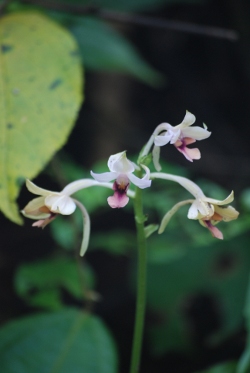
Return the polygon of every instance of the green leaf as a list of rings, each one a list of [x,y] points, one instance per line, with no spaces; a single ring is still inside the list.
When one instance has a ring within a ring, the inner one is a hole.
[[[206,370],[201,371],[195,373],[235,373],[236,371],[236,363],[234,362],[228,362],[226,363],[220,364]]]
[[[102,322],[97,317],[71,309],[66,309],[59,312],[44,314],[28,317],[15,321],[11,322],[2,328],[0,332],[0,349],[1,371],[5,373],[67,373],[71,372],[78,373],[115,373],[117,370],[117,358],[113,341],[108,331]]]
[[[71,27],[71,31],[77,39],[86,68],[97,70],[110,71],[115,71],[130,74],[148,84],[153,85],[160,85],[164,78],[144,61],[132,45],[121,35],[104,22],[90,17],[85,17]]]
[[[41,14],[34,12],[8,14],[0,20],[0,41],[1,45],[0,66],[0,110],[1,114],[0,125],[1,134],[0,139],[0,209],[12,222],[22,223],[15,200],[25,178],[33,178],[40,172],[58,149],[65,143],[76,118],[82,99],[82,79],[81,66],[77,46],[74,40],[66,30]]]
[[[90,268],[85,263],[82,267],[78,268],[76,261],[68,258],[53,258],[45,260],[31,263],[20,266],[15,276],[14,283],[17,294],[29,304],[33,306],[38,306],[49,309],[54,310],[60,309],[63,305],[62,294],[62,289],[67,290],[74,298],[81,299],[84,295],[84,290],[88,291],[94,286],[94,276]],[[81,279],[84,280],[84,289],[82,288]],[[79,269],[81,270],[81,277],[79,273]]]

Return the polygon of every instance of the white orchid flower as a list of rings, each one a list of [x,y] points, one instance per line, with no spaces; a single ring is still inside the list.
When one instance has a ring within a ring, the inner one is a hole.
[[[130,182],[134,184],[141,189],[145,188],[150,187],[151,183],[150,177],[150,173],[149,169],[145,165],[141,165],[146,172],[145,176],[141,179],[133,174],[134,171],[139,168],[136,164],[128,160],[126,156],[126,151],[124,151],[110,156],[107,164],[109,168],[110,172],[105,172],[100,174],[94,173],[92,170],[91,173],[92,177],[99,182],[106,182],[110,181],[115,180],[113,185],[114,195],[109,197],[108,198],[108,204],[113,208],[121,208],[128,204],[129,198],[127,195],[128,187],[129,189]]]
[[[29,180],[27,178],[26,183],[27,188],[30,192],[40,196],[30,201],[21,212],[26,217],[37,221],[31,225],[34,226],[43,228],[48,224],[54,220],[58,214],[65,215],[71,215],[78,206],[82,213],[84,222],[83,231],[83,239],[80,252],[80,255],[83,256],[87,249],[89,241],[90,231],[90,219],[86,208],[78,201],[70,196],[74,193],[82,189],[97,185],[113,189],[111,183],[99,183],[91,179],[84,179],[75,181],[69,184],[60,192],[55,192],[44,189],[37,186]]]
[[[169,143],[174,145],[178,151],[179,151],[185,156],[187,160],[193,162],[194,159],[200,159],[201,155],[198,148],[188,148],[188,145],[192,144],[198,140],[202,140],[207,138],[212,134],[207,129],[205,124],[203,128],[197,126],[191,127],[191,126],[195,121],[196,119],[194,115],[187,111],[186,110],[186,114],[182,122],[178,126],[173,126],[168,123],[163,123],[157,126],[154,132],[149,141],[146,145],[143,151],[142,155],[147,155],[154,142],[153,155],[153,159],[154,165],[157,171],[161,171],[161,167],[159,163],[160,151],[160,147],[165,145]]]
[[[198,185],[186,178],[174,175],[162,173],[152,173],[151,176],[152,179],[158,178],[159,179],[171,180],[177,182],[192,194],[196,199],[190,199],[177,203],[171,210],[167,212],[163,218],[159,229],[159,233],[162,233],[165,229],[169,221],[175,212],[182,206],[187,204],[191,204],[187,215],[189,219],[198,220],[204,227],[208,228],[213,236],[219,239],[223,239],[223,233],[214,225],[222,221],[228,222],[237,218],[238,218],[239,212],[231,206],[224,207],[224,205],[231,203],[234,198],[233,190],[227,198],[221,201],[219,200],[206,197]]]

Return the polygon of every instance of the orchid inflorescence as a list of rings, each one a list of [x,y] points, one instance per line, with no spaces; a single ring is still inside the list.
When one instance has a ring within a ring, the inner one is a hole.
[[[233,192],[225,199],[221,201],[206,197],[202,190],[193,182],[186,178],[161,172],[161,167],[159,162],[160,154],[160,147],[169,143],[174,145],[177,150],[183,154],[185,158],[191,162],[200,159],[201,155],[198,148],[190,148],[187,146],[199,140],[207,139],[211,134],[205,125],[203,128],[197,126],[191,127],[195,121],[195,116],[187,111],[183,120],[178,126],[173,126],[168,123],[159,124],[155,129],[152,135],[140,154],[138,165],[127,159],[126,151],[121,152],[110,156],[107,164],[110,171],[98,174],[92,171],[90,172],[93,179],[83,179],[75,181],[69,184],[60,192],[55,192],[40,188],[34,184],[29,180],[26,181],[26,185],[29,191],[39,196],[28,203],[21,212],[26,217],[36,220],[33,226],[44,228],[48,224],[54,220],[59,214],[64,215],[69,215],[73,213],[77,207],[81,210],[83,218],[83,238],[80,253],[82,257],[87,249],[89,241],[90,231],[90,220],[89,215],[84,205],[74,198],[70,196],[78,191],[89,187],[98,186],[109,188],[114,190],[114,195],[107,198],[108,203],[111,208],[121,208],[127,205],[130,197],[134,198],[135,192],[129,189],[131,183],[141,189],[147,188],[151,186],[152,180],[158,179],[169,180],[176,182],[186,189],[194,198],[178,202],[175,206],[165,214],[160,225],[158,233],[162,233],[173,215],[180,207],[189,204],[191,205],[189,209],[187,217],[194,220],[198,220],[200,224],[209,229],[212,235],[219,239],[223,239],[223,234],[215,225],[222,220],[226,222],[236,219],[239,214],[232,206],[223,206],[232,202],[234,198]],[[144,163],[150,154],[151,148],[154,167],[158,172],[150,173],[149,169]],[[138,177],[133,173],[136,173],[142,177]],[[109,182],[114,180],[114,184]]]

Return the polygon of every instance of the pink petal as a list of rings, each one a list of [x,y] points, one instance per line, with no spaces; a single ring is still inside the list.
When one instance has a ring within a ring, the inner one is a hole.
[[[44,228],[51,222],[56,218],[57,214],[51,213],[51,214],[48,218],[36,221],[36,222],[32,224],[33,227]]]
[[[129,197],[125,194],[127,193],[122,193],[115,191],[114,195],[109,197],[108,197],[107,201],[111,208],[121,208],[125,206],[126,206],[129,201]]]
[[[205,224],[205,225],[210,231],[213,237],[220,239],[223,239],[223,235],[221,231],[216,227],[213,225],[212,225],[211,221],[207,220],[206,220],[202,222],[206,223]]]
[[[193,162],[193,159],[198,160],[196,159],[200,159],[201,155],[199,150],[200,149],[196,148],[191,149],[185,146],[179,146],[181,147],[176,147],[178,151],[182,153],[185,157],[185,158],[191,162]]]

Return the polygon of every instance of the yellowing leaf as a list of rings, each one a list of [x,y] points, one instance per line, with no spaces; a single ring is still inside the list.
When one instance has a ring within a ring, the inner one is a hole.
[[[36,12],[22,12],[4,16],[0,21],[0,209],[8,218],[17,223],[22,223],[16,202],[20,187],[25,178],[32,178],[39,173],[57,150],[65,143],[76,118],[82,99],[82,84],[83,80],[77,45],[71,35],[64,29],[46,17]]]

